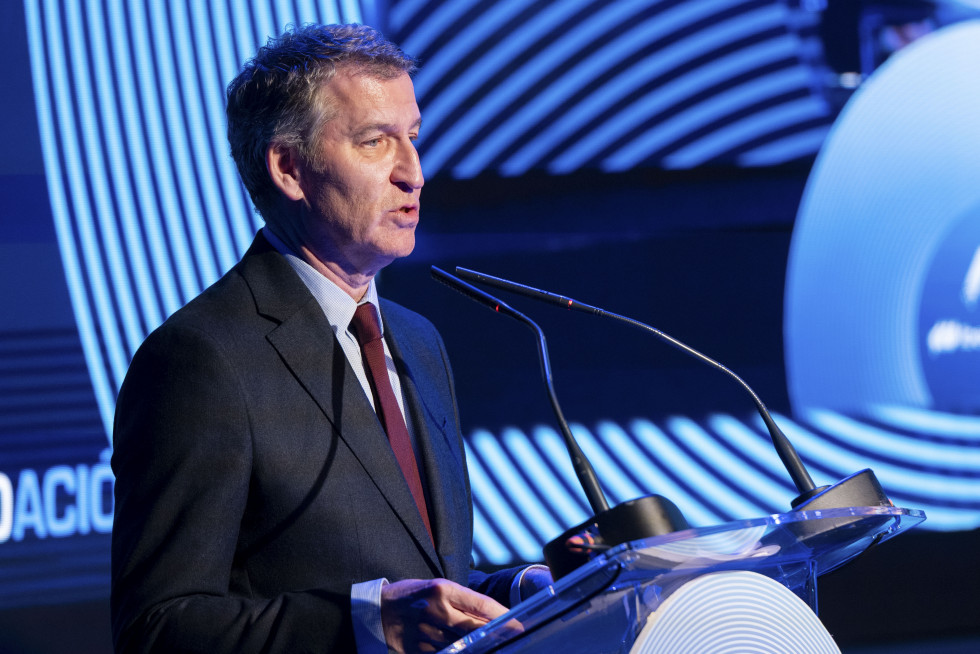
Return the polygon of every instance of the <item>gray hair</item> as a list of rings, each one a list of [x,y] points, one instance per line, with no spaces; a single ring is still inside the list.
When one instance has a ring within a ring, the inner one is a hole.
[[[270,145],[295,147],[303,159],[319,168],[314,147],[320,127],[334,116],[334,107],[320,94],[323,87],[336,73],[339,67],[381,79],[392,79],[415,71],[416,63],[375,29],[363,25],[294,25],[278,38],[271,38],[245,66],[227,88],[227,135],[238,171],[258,211],[267,218],[278,193],[267,172],[265,156]]]

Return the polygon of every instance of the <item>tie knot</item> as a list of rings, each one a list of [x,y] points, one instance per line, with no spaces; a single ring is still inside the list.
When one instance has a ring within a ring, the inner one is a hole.
[[[357,306],[352,320],[350,326],[359,344],[363,347],[364,344],[381,339],[381,328],[379,319],[372,303],[366,302]]]

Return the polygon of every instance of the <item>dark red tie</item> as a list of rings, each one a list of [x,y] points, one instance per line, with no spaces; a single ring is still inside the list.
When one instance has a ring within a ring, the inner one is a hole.
[[[371,303],[365,303],[358,306],[351,322],[351,327],[360,345],[368,379],[373,393],[376,411],[387,434],[393,451],[411,491],[431,539],[432,533],[418,466],[409,434],[393,390],[388,373],[378,315]]]

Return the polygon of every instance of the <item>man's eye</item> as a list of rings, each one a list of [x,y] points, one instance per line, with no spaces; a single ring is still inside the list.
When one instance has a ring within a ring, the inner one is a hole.
[[[364,146],[365,145],[369,147],[376,147],[380,144],[381,140],[381,137],[377,138],[370,139],[364,142]]]

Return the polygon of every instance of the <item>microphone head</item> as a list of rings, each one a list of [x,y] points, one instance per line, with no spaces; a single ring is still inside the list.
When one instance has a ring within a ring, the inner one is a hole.
[[[502,301],[433,265],[430,269],[431,274],[433,278],[465,296],[489,308],[494,311],[508,314],[524,321],[524,316]]]

